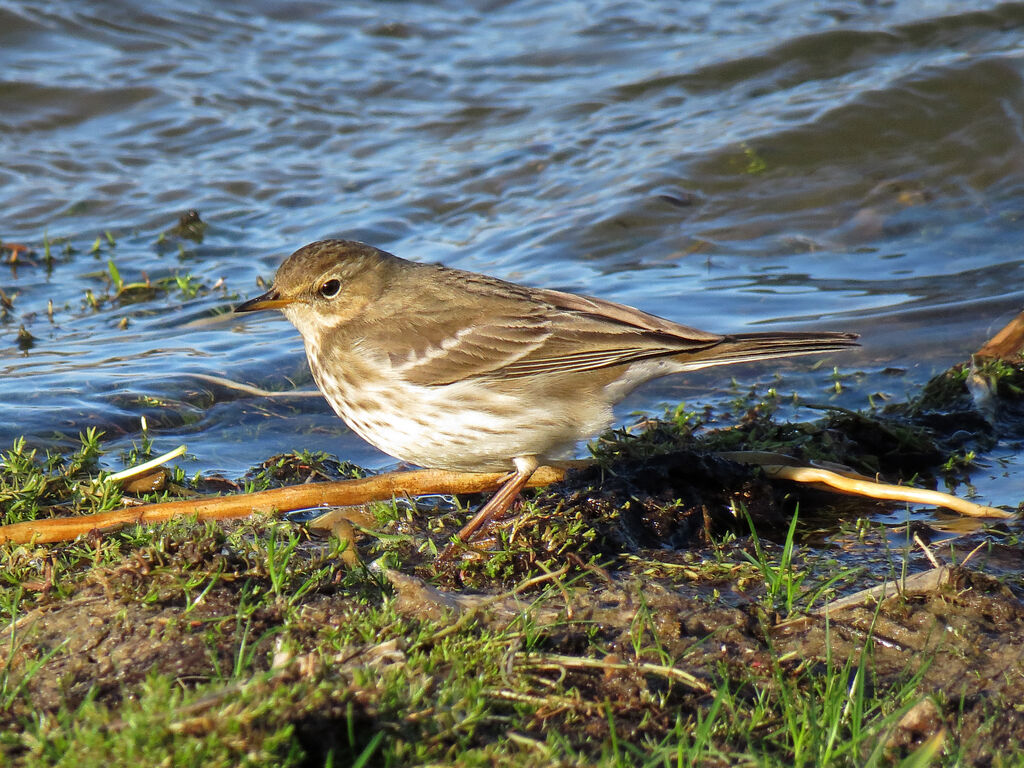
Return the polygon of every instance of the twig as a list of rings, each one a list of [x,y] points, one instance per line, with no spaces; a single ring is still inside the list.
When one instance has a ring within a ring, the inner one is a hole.
[[[533,655],[519,654],[519,665],[540,669],[583,668],[623,671],[636,671],[673,679],[684,683],[695,690],[706,693],[711,691],[709,686],[684,670],[674,667],[644,662],[629,663],[605,661],[605,660],[556,654]]]
[[[353,480],[316,483],[232,496],[151,504],[78,517],[45,519],[0,526],[0,543],[48,543],[69,540],[92,531],[105,531],[125,525],[159,523],[181,516],[194,516],[201,520],[219,520],[245,517],[257,512],[281,512],[325,506],[352,506],[399,497],[441,493],[466,494],[494,491],[508,478],[505,473],[464,473],[441,470],[413,470]],[[1013,514],[998,508],[980,505],[939,491],[884,484],[851,472],[843,474],[819,468],[785,465],[786,456],[753,452],[729,452],[718,455],[739,462],[761,466],[769,477],[809,484],[824,484],[843,493],[874,498],[940,506],[974,517],[1014,518]],[[562,480],[566,474],[566,468],[540,467],[530,479],[526,487],[540,487]],[[571,462],[573,467],[584,462]]]
[[[947,508],[967,516],[1012,519],[1015,515],[1002,509],[978,504],[943,492],[906,486],[879,483],[871,478],[850,471],[838,472],[816,467],[795,466],[783,463],[788,457],[778,454],[759,452],[730,452],[719,455],[739,462],[760,466],[769,477],[807,484],[824,484],[830,488],[847,494],[887,500],[903,501]]]
[[[888,580],[878,586],[862,590],[854,594],[828,603],[817,609],[815,613],[823,615],[851,606],[861,604],[870,598],[884,599],[895,593],[920,592],[929,592],[948,582],[950,578],[950,569],[944,565],[927,571],[911,575],[902,580]]]
[[[995,358],[1010,362],[1019,361],[1024,344],[1024,311],[1016,316],[994,336],[985,343],[974,355],[980,358]]]
[[[834,489],[847,493],[875,498],[938,506],[950,509],[964,515],[974,517],[991,517],[1003,519],[1013,518],[1014,514],[999,508],[979,504],[939,491],[880,483],[865,477],[851,477],[819,468],[778,466],[780,467],[765,467],[766,472],[771,476],[803,483],[823,483]]]
[[[51,518],[0,526],[0,543],[49,543],[69,540],[92,531],[106,531],[126,525],[161,523],[180,516],[194,516],[202,521],[242,518],[258,512],[279,512],[323,506],[342,506],[363,504],[370,501],[439,493],[479,493],[496,490],[507,477],[506,473],[463,473],[440,470],[414,470],[352,480],[309,484],[238,495],[152,504],[75,517]],[[541,466],[530,480],[528,487],[544,486],[564,478],[565,470]]]
[[[942,567],[930,549],[917,533],[913,533],[913,539],[921,548],[933,567],[933,568],[938,569]]]
[[[173,459],[186,453],[187,449],[186,445],[182,445],[177,448],[153,459],[137,466],[106,476],[105,480],[112,482],[120,482],[129,478],[145,474],[151,470]]]

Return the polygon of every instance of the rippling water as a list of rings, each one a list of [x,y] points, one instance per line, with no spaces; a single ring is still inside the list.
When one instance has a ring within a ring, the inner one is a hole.
[[[350,434],[318,398],[260,399],[188,375],[200,373],[277,389],[311,386],[298,334],[282,319],[225,315],[236,301],[256,294],[286,254],[309,241],[333,235],[364,240],[408,258],[446,263],[532,284],[597,294],[710,330],[813,328],[859,331],[865,347],[833,361],[858,375],[835,402],[861,408],[873,392],[902,398],[934,373],[964,358],[1022,306],[1021,214],[1024,207],[1024,5],[959,2],[595,2],[427,3],[153,3],[0,1],[0,239],[30,245],[0,276],[0,447],[24,433],[37,445],[65,445],[90,424],[105,429],[115,449],[131,446],[146,415],[159,450],[187,440],[196,467],[237,474],[274,451],[309,446],[376,467],[392,463]],[[620,413],[722,398],[733,373],[825,402],[832,369],[799,361],[648,384],[621,406]],[[1024,485],[994,472],[978,485],[995,503],[1017,503]],[[198,241],[173,229],[185,210],[197,209],[208,226]],[[125,284],[149,281],[151,286],[114,297],[110,261]],[[1001,453],[1014,467],[1020,447],[1006,444]]]

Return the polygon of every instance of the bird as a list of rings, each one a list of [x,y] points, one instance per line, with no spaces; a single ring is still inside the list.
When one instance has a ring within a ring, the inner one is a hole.
[[[710,333],[601,298],[527,286],[447,266],[410,261],[361,242],[331,239],[310,243],[291,254],[280,266],[268,291],[235,307],[235,313],[279,309],[301,334],[313,380],[334,411],[365,441],[400,461],[428,468],[472,472],[507,472],[503,485],[458,532],[458,540],[469,541],[496,516],[507,511],[538,466],[567,458],[579,442],[605,430],[613,421],[612,407],[638,386],[657,377],[715,366],[788,356],[831,353],[857,345],[858,334],[841,332]]]

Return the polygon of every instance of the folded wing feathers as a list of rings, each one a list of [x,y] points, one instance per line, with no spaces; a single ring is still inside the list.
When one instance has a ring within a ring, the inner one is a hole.
[[[408,352],[401,358],[392,357],[391,364],[412,382],[435,387],[475,377],[514,378],[551,373],[593,370],[662,357],[673,357],[686,368],[695,368],[781,356],[830,352],[854,345],[855,335],[838,333],[776,333],[723,336],[684,326],[636,309],[599,299],[539,289],[505,309],[508,315],[471,318],[444,338],[425,338],[410,327]]]
[[[691,355],[681,354],[676,359],[682,366],[680,370],[696,369],[714,366],[774,358],[815,354],[825,354],[856,346],[857,335],[847,333],[809,332],[805,333],[782,333],[742,334],[726,337],[723,342],[708,350]]]

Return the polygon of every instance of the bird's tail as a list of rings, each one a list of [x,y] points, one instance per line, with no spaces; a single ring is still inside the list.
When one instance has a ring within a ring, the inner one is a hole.
[[[679,355],[673,359],[683,365],[682,371],[720,365],[782,357],[813,354],[823,354],[858,346],[858,334],[837,332],[770,332],[766,333],[749,333],[728,335],[719,343],[700,351]]]

